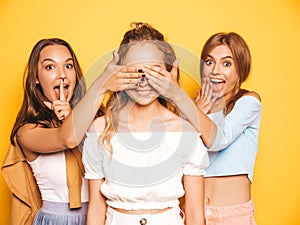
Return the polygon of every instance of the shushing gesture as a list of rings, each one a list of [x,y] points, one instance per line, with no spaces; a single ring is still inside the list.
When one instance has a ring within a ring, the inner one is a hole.
[[[59,94],[59,100],[55,100],[51,103],[52,102],[44,102],[47,107],[55,113],[58,119],[63,121],[71,112],[72,111],[71,106],[69,102],[72,96],[68,96],[68,98],[67,99],[64,90],[64,79],[61,79],[60,81]]]

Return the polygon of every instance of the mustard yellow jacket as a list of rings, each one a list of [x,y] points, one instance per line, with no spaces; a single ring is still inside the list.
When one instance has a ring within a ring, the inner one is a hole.
[[[19,145],[15,142],[15,146],[10,145],[2,166],[2,174],[8,186],[12,193],[11,225],[32,225],[34,217],[37,212],[42,205],[42,202],[40,192],[30,166],[27,161]],[[77,208],[81,207],[81,193],[82,177],[84,173],[84,168],[81,159],[81,154],[78,148],[71,150],[66,150],[66,160],[67,180],[69,192],[70,204],[70,208]]]
[[[16,142],[16,146],[10,145],[2,166],[2,174],[8,186],[12,193],[11,224],[12,225],[32,225],[33,220],[36,213],[42,205],[42,202],[39,190],[32,172],[30,165],[28,164],[24,155],[17,143]]]

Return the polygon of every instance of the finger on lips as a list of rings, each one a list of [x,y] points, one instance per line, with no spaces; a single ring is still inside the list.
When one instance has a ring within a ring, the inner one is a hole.
[[[64,92],[64,79],[61,79],[60,82],[60,100],[65,101],[66,100]]]

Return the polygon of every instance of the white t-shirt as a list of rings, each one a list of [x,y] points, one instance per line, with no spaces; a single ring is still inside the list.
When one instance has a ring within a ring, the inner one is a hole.
[[[65,203],[69,203],[69,195],[67,183],[66,164],[65,155],[65,151],[61,151],[56,153],[40,154],[33,162],[28,162],[31,167],[41,193],[42,200],[53,202]],[[86,179],[82,177],[82,183],[81,196],[82,202],[88,202],[88,184]]]
[[[106,178],[100,189],[102,193],[107,199],[107,204],[112,207],[129,210],[150,209],[160,209],[177,206],[179,203],[178,198],[184,195],[182,180],[183,175],[200,176],[204,175],[209,162],[207,152],[197,132],[135,132],[133,133],[116,133],[111,139],[111,144],[113,148],[112,154],[104,148],[101,141],[99,141],[99,134],[93,133],[87,133],[87,137],[84,144],[83,155],[83,163],[86,171],[85,176],[86,179],[97,179]]]

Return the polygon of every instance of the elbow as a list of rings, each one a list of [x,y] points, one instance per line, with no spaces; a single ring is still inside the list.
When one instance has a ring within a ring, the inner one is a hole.
[[[209,140],[207,141],[203,140],[203,142],[206,148],[209,149],[213,146],[213,140]]]
[[[79,143],[74,136],[70,136],[72,137],[64,138],[63,143],[66,149],[72,149],[78,146]]]
[[[207,149],[209,149],[213,146],[216,139],[216,132],[212,133],[211,133],[209,137],[205,137],[204,135],[201,135],[201,140],[202,138],[203,143]]]
[[[78,143],[76,141],[72,140],[69,140],[66,142],[65,143],[66,148],[71,149],[72,149],[78,146]]]
[[[209,136],[206,140],[203,140],[203,141],[205,145],[208,149],[212,147],[213,146],[217,136],[218,129],[216,125],[214,123],[213,126],[211,128],[211,132]]]

